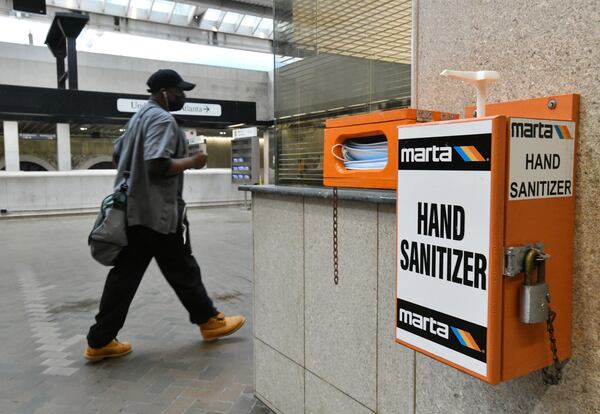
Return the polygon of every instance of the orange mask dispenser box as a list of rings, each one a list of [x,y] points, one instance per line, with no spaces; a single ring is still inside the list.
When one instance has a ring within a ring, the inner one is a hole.
[[[395,189],[397,181],[397,126],[423,122],[456,119],[459,115],[446,113],[405,108],[336,118],[326,120],[324,139],[323,181],[325,186],[388,189]],[[342,146],[349,140],[368,143],[378,142],[387,142],[387,164],[379,168],[369,169],[346,169],[343,158]]]
[[[562,95],[520,101],[490,104],[483,108],[487,116],[476,118],[398,127],[399,152],[397,204],[396,341],[494,385],[544,368],[544,381],[556,384],[561,378],[553,365],[554,357],[563,362],[571,356],[572,290],[575,198],[575,176],[579,95]],[[552,322],[557,353],[553,354],[547,323],[553,311],[556,315]]]

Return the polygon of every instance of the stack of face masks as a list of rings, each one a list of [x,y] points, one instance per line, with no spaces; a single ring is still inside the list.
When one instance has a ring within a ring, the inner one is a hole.
[[[359,141],[348,140],[343,144],[338,144],[332,147],[332,152],[333,156],[343,162],[346,169],[351,170],[359,170],[382,169],[386,166],[388,158],[388,148],[387,141],[368,143],[362,143]],[[342,158],[335,154],[335,148],[341,146]]]

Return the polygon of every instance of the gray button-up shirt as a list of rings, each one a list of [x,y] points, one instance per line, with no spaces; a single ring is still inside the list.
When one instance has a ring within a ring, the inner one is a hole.
[[[187,148],[185,136],[178,126],[174,117],[155,102],[151,100],[128,121],[125,133],[114,142],[114,153],[118,159],[118,172],[115,184],[116,191],[124,181],[123,172],[129,170],[127,212],[128,226],[142,225],[163,234],[176,233],[178,225],[180,213],[183,209],[184,203],[182,198],[183,182],[183,173],[170,177],[150,178],[147,161],[158,159],[182,158],[187,156]]]

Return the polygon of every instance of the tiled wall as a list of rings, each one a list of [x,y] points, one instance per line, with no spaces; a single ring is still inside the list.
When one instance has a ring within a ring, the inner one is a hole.
[[[311,198],[270,196],[255,193],[253,198],[255,283],[255,386],[257,395],[273,408],[282,413],[413,413],[414,352],[394,343],[395,211],[394,206],[340,200],[338,220],[339,254],[339,285],[335,285],[333,279],[332,234],[332,201]]]
[[[557,387],[545,386],[539,372],[492,386],[394,342],[395,256],[395,206],[340,200],[338,222],[340,283],[336,286],[333,281],[332,209],[331,200],[254,193],[253,204],[255,293],[254,297],[255,351],[255,387],[257,396],[279,413],[423,413],[577,413],[598,412],[598,393],[594,345],[584,351],[574,335],[576,353],[566,369],[562,384]]]

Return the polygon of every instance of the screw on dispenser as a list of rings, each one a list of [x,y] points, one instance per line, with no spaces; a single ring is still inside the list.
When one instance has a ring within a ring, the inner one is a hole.
[[[441,75],[473,84],[477,90],[477,97],[476,116],[481,117],[485,116],[485,109],[487,93],[487,84],[500,79],[500,75],[495,71],[489,71],[485,70],[481,71],[459,71],[446,69],[441,74]]]

